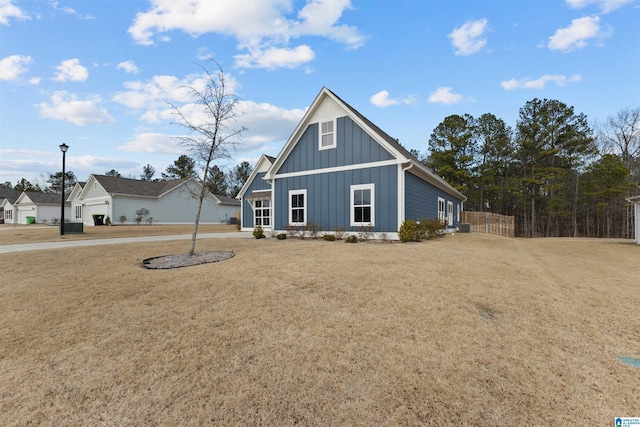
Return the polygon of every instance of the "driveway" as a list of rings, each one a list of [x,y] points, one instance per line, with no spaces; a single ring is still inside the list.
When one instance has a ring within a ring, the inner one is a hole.
[[[4,253],[28,251],[35,250],[90,246],[116,244],[162,241],[183,240],[190,240],[193,234],[184,234],[182,235],[148,236],[140,237],[118,238],[103,239],[48,242],[24,244],[0,245],[0,254]],[[197,239],[216,238],[253,238],[252,233],[244,232],[231,232],[227,233],[208,233],[198,234]]]

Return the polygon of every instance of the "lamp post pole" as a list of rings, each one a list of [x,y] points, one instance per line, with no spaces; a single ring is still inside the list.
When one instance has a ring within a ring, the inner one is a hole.
[[[61,206],[60,227],[60,236],[64,235],[64,215],[65,193],[65,156],[69,146],[64,143],[59,146],[63,156],[62,159],[62,166],[61,189]]]

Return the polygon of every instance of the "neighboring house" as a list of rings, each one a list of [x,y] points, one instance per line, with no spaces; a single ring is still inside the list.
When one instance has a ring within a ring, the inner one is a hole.
[[[138,216],[141,221],[166,224],[186,224],[194,222],[197,208],[197,197],[200,193],[201,186],[194,178],[165,181],[146,181],[101,175],[91,175],[84,185],[76,184],[69,198],[72,206],[72,222],[82,222],[87,226],[94,225],[93,215],[108,216],[114,224],[121,223],[120,217],[126,217],[126,223],[133,224]],[[207,192],[203,204],[199,223],[227,223],[239,213],[240,204],[237,200]]]
[[[15,206],[15,201],[16,203],[17,198],[14,199],[10,198],[4,198],[0,206],[2,210],[2,218],[4,224],[13,224],[17,223],[17,210]]]
[[[626,199],[634,204],[634,210],[635,228],[634,226],[635,234],[635,243],[640,244],[640,195],[639,195]]]
[[[312,221],[323,232],[330,232],[340,227],[348,232],[356,232],[364,228],[387,233],[393,238],[404,220],[411,219],[441,219],[451,227],[457,226],[465,197],[412,155],[401,145],[327,88],[323,87],[277,157],[261,156],[252,174],[237,196],[242,202],[242,230],[250,231],[257,225],[276,231],[285,230],[289,227],[307,227]]]
[[[13,223],[13,211],[11,210],[7,211],[7,214],[5,214],[4,205],[5,207],[5,200],[8,201],[10,207],[12,208],[14,203],[20,195],[20,192],[4,185],[0,185],[0,223],[5,222],[5,219],[8,216],[9,221],[6,221],[8,223]]]
[[[34,217],[36,223],[56,222],[60,220],[62,198],[61,194],[57,194],[38,192],[22,192],[13,205],[15,218],[14,223],[21,224],[28,224],[28,217]],[[67,221],[70,217],[70,203],[64,202],[64,216]]]

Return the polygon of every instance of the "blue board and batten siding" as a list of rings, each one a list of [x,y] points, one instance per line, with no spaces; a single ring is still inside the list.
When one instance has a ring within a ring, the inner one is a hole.
[[[316,174],[276,179],[275,184],[276,199],[273,207],[277,213],[275,220],[275,228],[282,230],[288,226],[288,216],[289,204],[288,195],[290,190],[297,190],[306,189],[307,193],[306,207],[307,211],[307,222],[312,222],[318,225],[321,230],[330,231],[339,226],[347,231],[357,231],[357,227],[350,227],[350,186],[360,184],[375,184],[375,231],[396,231],[398,222],[397,209],[397,189],[398,165],[385,166]]]
[[[440,189],[432,185],[411,173],[407,171],[405,174],[405,219],[421,220],[421,218],[434,219],[438,219],[438,206],[437,202],[439,197],[445,200],[445,219],[448,213],[448,202],[453,202],[453,210],[452,214],[455,227],[458,223],[457,212],[461,211],[461,201],[457,199]]]
[[[278,174],[312,170],[325,168],[347,166],[355,164],[392,160],[395,158],[347,116],[336,119],[336,129],[337,147],[319,151],[319,123],[309,125],[279,169]]]
[[[260,172],[262,173],[257,173],[253,181],[252,181],[247,189],[246,194],[248,196],[255,191],[268,190],[272,189],[269,183],[263,179],[265,172]],[[241,224],[253,227],[254,221],[254,214],[253,209],[251,205],[244,196],[242,199],[242,220]]]

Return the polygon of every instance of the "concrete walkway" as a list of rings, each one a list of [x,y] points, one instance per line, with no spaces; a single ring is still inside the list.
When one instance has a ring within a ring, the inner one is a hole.
[[[81,240],[50,242],[33,243],[25,244],[0,245],[0,254],[5,253],[49,249],[53,249],[73,247],[80,247],[102,245],[132,243],[180,240],[191,240],[192,234],[185,234],[183,235],[147,236],[141,237],[115,238],[101,239]],[[228,233],[208,233],[198,234],[197,240],[211,238],[248,238],[253,237],[252,233],[244,232],[230,232]]]

